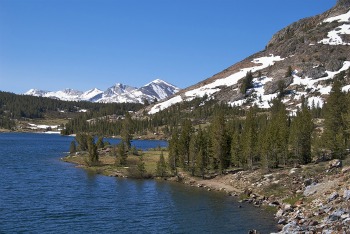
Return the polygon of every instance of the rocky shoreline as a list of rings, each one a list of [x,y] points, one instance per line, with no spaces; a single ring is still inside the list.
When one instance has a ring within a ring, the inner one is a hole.
[[[232,174],[218,176],[212,179],[206,180],[192,177],[185,173],[180,173],[177,181],[186,184],[190,186],[201,187],[209,191],[219,191],[227,193],[230,196],[237,196],[240,202],[244,202],[249,203],[257,207],[261,207],[274,211],[277,225],[280,233],[350,233],[350,166],[343,166],[341,160],[333,160],[333,161],[292,168],[276,170],[266,174],[260,170],[252,171],[242,171]],[[259,233],[255,229],[253,233]]]
[[[180,171],[176,177],[168,177],[166,180],[176,181],[192,187],[199,187],[209,191],[216,191],[223,192],[230,196],[235,196],[241,202],[249,203],[257,207],[270,210],[275,213],[276,225],[278,225],[279,233],[350,233],[350,160],[344,161],[335,160],[327,162],[322,162],[315,164],[311,164],[294,168],[286,168],[276,169],[267,173],[259,169],[251,171],[238,170],[225,175],[218,175],[214,178],[210,179],[204,179],[196,177],[192,177],[189,173]],[[127,177],[126,174],[119,170],[112,170],[110,167],[95,169],[95,172],[108,176],[123,177]],[[79,167],[88,168],[80,163],[66,157],[64,161],[73,163],[77,163]],[[260,233],[255,230],[251,233]]]

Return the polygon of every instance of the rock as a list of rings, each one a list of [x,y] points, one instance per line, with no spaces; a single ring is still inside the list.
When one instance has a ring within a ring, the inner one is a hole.
[[[264,179],[267,180],[272,180],[274,178],[273,174],[266,174],[265,176],[264,174]]]
[[[348,218],[342,221],[344,222],[341,222],[345,225],[350,225],[350,218]]]
[[[337,221],[341,219],[341,217],[345,212],[344,210],[340,208],[340,209],[337,210],[332,213],[332,214],[328,216],[326,222],[333,222]]]
[[[336,192],[334,192],[329,196],[328,201],[329,202],[333,201],[339,197],[339,194]]]
[[[269,206],[278,206],[281,204],[277,201],[274,201],[270,203],[269,202]]]
[[[320,184],[312,183],[312,184],[306,187],[303,193],[303,195],[307,197],[308,196],[310,196],[316,193],[318,189],[321,185]]]
[[[345,189],[344,192],[343,197],[346,201],[350,200],[350,190]]]
[[[254,228],[253,230],[249,230],[248,233],[249,234],[257,234],[261,233],[256,230]]]
[[[350,172],[350,166],[346,167],[345,166],[342,170],[343,175],[344,174]]]
[[[328,75],[325,68],[321,66],[317,66],[319,67],[315,67],[306,71],[304,75],[307,77],[314,79],[323,78],[321,77],[326,77]]]
[[[312,179],[305,179],[304,182],[304,186],[306,187],[312,184]]]
[[[284,212],[284,210],[283,209],[279,209],[275,215],[278,219],[279,218],[283,216]]]
[[[300,231],[301,231],[301,229],[297,224],[295,221],[293,221],[287,224],[282,228],[281,233],[294,233]]]
[[[287,220],[283,218],[278,220],[278,224],[282,225],[286,225],[287,224]]]
[[[339,168],[342,167],[342,161],[338,159],[335,159],[329,162],[329,169],[335,168]]]
[[[326,62],[325,67],[326,70],[334,72],[334,71],[338,71],[342,68],[343,64],[343,61],[339,60],[338,60],[332,59],[334,60],[328,60],[330,61]]]
[[[301,170],[298,168],[292,168],[289,172],[290,175],[294,174],[298,172],[298,170]]]
[[[294,205],[296,207],[300,207],[303,203],[303,201],[301,200],[299,200],[295,202]]]

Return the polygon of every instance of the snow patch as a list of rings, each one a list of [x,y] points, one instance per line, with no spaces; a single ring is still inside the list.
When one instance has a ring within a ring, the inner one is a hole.
[[[176,96],[168,100],[161,103],[157,104],[154,106],[152,108],[148,113],[150,114],[154,114],[171,106],[184,100],[182,98],[181,96]]]
[[[344,24],[342,25],[337,27],[333,30],[329,32],[328,31],[327,37],[318,42],[318,43],[322,44],[335,45],[350,45],[350,43],[345,43],[340,36],[341,35],[346,35],[350,34],[350,25],[348,24]],[[350,9],[347,13],[340,15],[328,18],[323,21],[325,23],[330,23],[336,21],[340,23],[342,22],[346,23],[350,22],[349,20],[350,18]]]
[[[329,32],[328,33],[327,38],[325,38],[318,42],[318,43],[332,45],[350,45],[350,43],[344,43],[340,35],[350,34],[350,25],[348,24],[344,24],[340,26]]]
[[[222,86],[231,86],[236,84],[240,79],[244,78],[249,71],[254,72],[261,70],[269,66],[274,65],[275,62],[283,60],[280,56],[275,56],[271,54],[270,56],[266,57],[255,58],[252,62],[260,65],[256,66],[242,69],[240,71],[233,74],[225,78],[215,80],[214,82],[210,83],[199,88],[188,91],[184,94],[184,97],[176,96],[179,98],[173,98],[169,100],[162,103],[158,104],[152,108],[149,114],[154,114],[161,110],[162,110],[172,105],[184,100],[188,101],[192,100],[197,97],[202,97],[205,95],[211,96],[215,93],[220,91]],[[170,102],[168,101],[173,100]]]
[[[341,22],[349,22],[350,16],[350,9],[347,13],[337,16],[328,18],[323,21],[323,22],[328,23],[330,23],[334,21]]]

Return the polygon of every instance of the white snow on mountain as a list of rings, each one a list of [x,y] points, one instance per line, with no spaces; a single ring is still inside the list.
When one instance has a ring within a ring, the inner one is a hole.
[[[350,24],[344,24],[337,27],[333,30],[329,32],[328,31],[327,37],[319,41],[318,43],[332,45],[350,45],[350,43],[347,43],[343,42],[343,40],[340,35],[349,35],[350,33]],[[340,22],[344,22],[349,23],[350,21],[350,9],[347,13],[337,16],[328,18],[323,21],[323,23],[330,23],[336,21],[340,23]]]
[[[96,88],[83,92],[70,89],[66,89],[62,91],[57,91],[53,92],[34,89],[29,90],[29,91],[23,94],[27,95],[38,96],[53,98],[68,101],[86,101],[106,103],[142,103],[146,100],[152,102],[156,99],[161,100],[170,96],[179,91],[180,89],[175,86],[168,83],[159,79],[157,79],[140,88],[137,88],[130,86],[118,83],[104,91],[100,90]]]
[[[309,90],[308,92],[304,91],[295,91],[291,94],[286,96],[282,101],[285,103],[300,100],[302,96],[308,99],[308,105],[311,106],[313,105],[322,107],[325,101],[325,99],[321,96],[330,94],[332,86],[331,84],[325,85],[323,81],[333,79],[335,75],[350,68],[350,61],[345,61],[342,68],[336,72],[326,71],[328,75],[325,77],[317,79],[313,79],[308,77],[303,78],[293,74],[293,81],[289,86],[301,86],[305,87],[301,90]],[[266,77],[262,77],[253,79],[254,87],[246,92],[254,93],[256,98],[253,100],[243,99],[230,103],[231,105],[240,106],[249,101],[250,106],[256,105],[261,108],[267,108],[271,107],[270,102],[277,97],[278,93],[269,94],[265,94],[265,90],[264,87],[267,82],[274,79]],[[342,87],[343,92],[349,91],[350,85]],[[317,93],[322,95],[313,96]]]
[[[86,101],[90,100],[94,100],[95,98],[103,93],[103,91],[96,88],[89,90],[83,93],[80,97],[82,100],[86,100]]]
[[[192,100],[197,97],[202,97],[205,95],[209,96],[221,90],[221,86],[231,86],[237,84],[238,81],[246,76],[247,72],[251,71],[254,72],[265,68],[273,64],[277,61],[284,60],[279,56],[271,55],[267,57],[256,58],[252,62],[260,65],[252,67],[241,69],[240,71],[222,79],[218,79],[213,82],[203,86],[199,88],[188,91],[182,96],[177,96],[153,106],[149,113],[150,114],[154,114],[162,110],[167,108],[172,105],[183,101],[184,100],[188,101]]]
[[[347,13],[332,17],[326,19],[322,22],[329,23],[336,21],[339,22],[349,22],[350,18],[350,9]]]

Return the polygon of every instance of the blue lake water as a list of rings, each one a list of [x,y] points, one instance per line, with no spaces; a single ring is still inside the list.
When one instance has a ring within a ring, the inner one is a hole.
[[[92,174],[71,164],[60,161],[68,150],[72,137],[55,135],[12,133],[2,133],[0,137],[0,233],[171,233],[246,233],[251,229],[256,229],[264,233],[276,231],[275,222],[273,215],[245,204],[239,204],[232,198],[220,193],[208,192],[199,188],[190,188],[184,185],[172,182],[148,180],[139,180],[123,179]],[[158,146],[167,146],[165,141],[132,141],[135,146],[142,149],[153,148]]]

